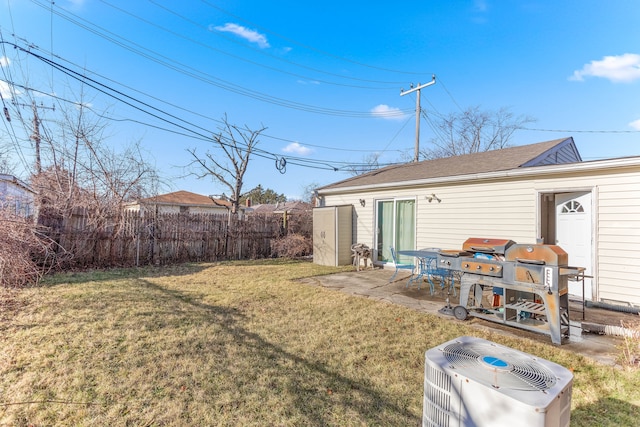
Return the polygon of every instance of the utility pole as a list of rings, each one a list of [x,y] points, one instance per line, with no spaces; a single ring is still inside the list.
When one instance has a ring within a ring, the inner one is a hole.
[[[40,126],[40,120],[38,114],[38,108],[49,109],[55,111],[55,106],[50,107],[44,106],[41,102],[41,105],[36,105],[34,100],[31,105],[33,112],[33,132],[30,138],[34,141],[35,149],[36,164],[35,165],[36,173],[39,174],[42,172],[41,161],[41,149],[40,151],[41,138],[39,126]],[[13,103],[19,106],[27,107],[30,105],[19,103]]]
[[[415,139],[414,162],[417,162],[419,159],[419,144],[420,122],[420,114],[421,110],[420,103],[420,97],[421,89],[432,85],[436,83],[436,79],[435,75],[432,75],[432,81],[428,83],[421,85],[419,82],[417,87],[413,88],[413,83],[411,89],[405,92],[402,88],[399,96],[403,96],[413,92],[417,92],[416,101],[416,124]]]

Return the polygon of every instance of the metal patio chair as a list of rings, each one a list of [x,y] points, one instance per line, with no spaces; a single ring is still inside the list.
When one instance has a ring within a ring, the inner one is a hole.
[[[395,271],[394,273],[389,280],[389,282],[392,282],[395,277],[400,270],[409,270],[411,271],[411,275],[413,275],[415,270],[415,264],[403,264],[399,263],[397,255],[395,249],[392,247],[390,247],[390,250],[393,261],[395,265]]]
[[[427,264],[429,258],[417,257],[417,270],[413,276],[407,281],[406,287],[408,287],[414,282],[418,283],[417,284],[418,291],[421,287],[421,283],[423,282],[425,277],[428,277],[428,269]],[[433,295],[433,290],[431,292]]]
[[[437,258],[433,258],[425,258],[425,261],[427,273],[427,279],[430,285],[431,291],[431,295],[433,295],[435,291],[435,285],[434,278],[438,281],[441,289],[445,290],[446,286],[449,286],[448,291],[456,295],[455,284],[455,277],[452,270],[437,267]]]

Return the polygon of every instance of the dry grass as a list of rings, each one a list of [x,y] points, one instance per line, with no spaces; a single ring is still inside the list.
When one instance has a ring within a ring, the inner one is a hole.
[[[640,320],[634,321],[621,321],[621,327],[627,331],[627,334],[623,336],[622,354],[622,358],[624,363],[630,366],[640,366]]]
[[[295,282],[299,278],[339,271],[309,262],[270,261],[188,265],[172,268],[110,271],[53,276],[43,288],[20,290],[19,301],[1,317],[0,330],[0,425],[278,425],[282,426],[369,425],[419,425],[421,420],[424,350],[461,335],[477,335],[558,362],[574,371],[572,426],[633,425],[640,415],[639,371],[605,367],[551,345],[484,334],[459,322]]]

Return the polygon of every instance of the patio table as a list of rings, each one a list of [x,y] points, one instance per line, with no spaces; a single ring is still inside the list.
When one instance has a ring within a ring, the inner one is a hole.
[[[435,259],[440,251],[438,248],[428,248],[430,249],[412,250],[402,250],[398,251],[398,255],[411,256],[417,258],[418,266],[417,273],[411,276],[407,282],[406,287],[410,286],[412,282],[418,282],[418,289],[420,289],[421,278],[426,277],[431,286],[431,294],[433,294],[433,284],[432,280],[429,276],[429,265],[431,260]]]

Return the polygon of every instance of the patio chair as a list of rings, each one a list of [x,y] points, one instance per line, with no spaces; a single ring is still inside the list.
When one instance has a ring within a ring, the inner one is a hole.
[[[395,265],[395,271],[394,273],[389,280],[389,282],[392,282],[395,277],[400,270],[409,270],[411,271],[411,275],[413,275],[415,270],[415,266],[413,263],[409,264],[403,264],[399,263],[395,249],[392,247],[390,247],[390,250],[393,261]]]
[[[434,279],[438,281],[441,289],[444,290],[446,286],[450,286],[449,287],[448,291],[456,295],[455,286],[455,277],[452,270],[437,267],[437,258],[425,258],[425,260],[427,271],[427,279],[430,285],[431,291],[431,295],[433,295],[435,286]]]
[[[410,287],[413,282],[417,283],[417,289],[420,290],[421,284],[424,280],[425,277],[428,277],[428,270],[427,265],[430,258],[419,257],[417,260],[417,272],[407,281],[406,287]]]

